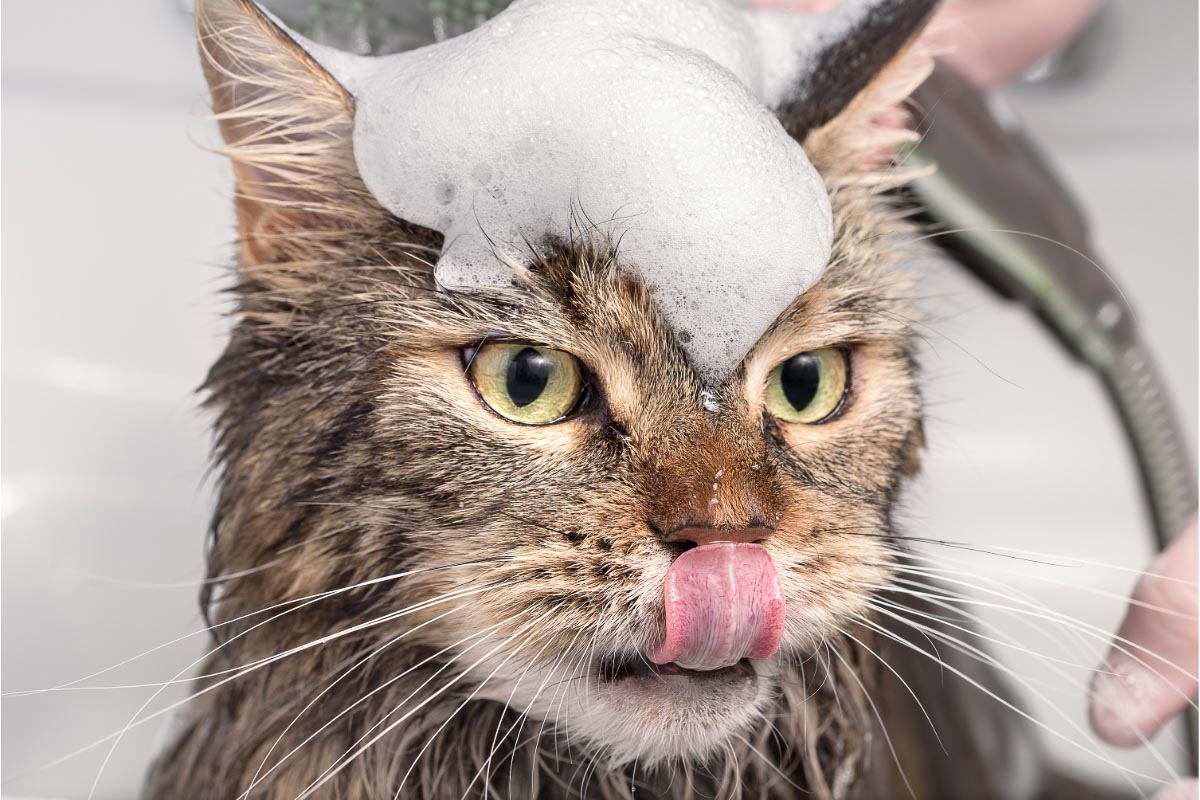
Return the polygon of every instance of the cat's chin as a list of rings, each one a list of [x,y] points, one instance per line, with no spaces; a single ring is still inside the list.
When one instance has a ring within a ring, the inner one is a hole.
[[[586,720],[576,720],[591,740],[606,747],[615,762],[635,760],[648,763],[683,757],[702,759],[723,745],[734,735],[743,731],[760,716],[771,692],[765,664],[743,660],[729,667],[710,671],[689,670],[673,664],[655,665],[639,657],[600,669],[592,685]]]

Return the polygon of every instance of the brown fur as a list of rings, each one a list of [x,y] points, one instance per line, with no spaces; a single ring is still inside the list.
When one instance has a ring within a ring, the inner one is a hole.
[[[805,146],[830,187],[836,226],[834,261],[818,285],[799,297],[724,387],[702,387],[644,287],[621,268],[613,230],[584,220],[510,290],[456,294],[436,290],[431,271],[441,237],[394,219],[374,202],[354,170],[349,138],[353,101],[243,0],[211,0],[196,4],[201,46],[218,117],[237,176],[240,242],[235,291],[237,326],[206,384],[216,422],[221,491],[211,533],[209,571],[219,587],[202,598],[215,638],[180,736],[158,761],[146,785],[149,798],[234,798],[274,765],[252,797],[295,798],[381,721],[403,720],[319,789],[322,798],[405,797],[435,798],[560,796],[653,797],[793,797],[802,788],[818,798],[902,796],[909,780],[917,797],[948,797],[964,785],[986,797],[1001,765],[980,755],[961,715],[934,709],[958,770],[953,776],[902,689],[861,646],[868,644],[914,682],[927,666],[854,624],[895,555],[890,514],[904,476],[915,470],[922,441],[920,403],[910,337],[910,279],[897,266],[907,225],[880,191],[905,179],[899,171],[863,170],[907,133],[877,128],[872,120],[904,98],[927,66],[917,57],[898,63],[837,118],[809,135]],[[537,719],[504,702],[521,667],[506,673],[503,658],[538,666],[547,694],[557,693],[661,632],[661,580],[674,551],[660,534],[683,523],[731,528],[767,523],[790,612],[776,671],[765,678],[764,712],[705,757],[670,758],[655,767],[617,758],[612,747],[582,737],[577,707]],[[480,404],[463,373],[462,348],[497,337],[543,343],[575,354],[590,370],[599,397],[585,412],[559,425],[521,428],[501,419]],[[829,345],[852,350],[853,402],[830,424],[784,428],[761,413],[765,374],[790,354]],[[498,655],[452,684],[451,679],[494,647]],[[881,737],[881,721],[891,733],[904,778]],[[703,410],[704,389],[715,391],[721,412]],[[928,686],[926,699],[945,699],[944,687]],[[498,692],[483,679],[499,664]]]

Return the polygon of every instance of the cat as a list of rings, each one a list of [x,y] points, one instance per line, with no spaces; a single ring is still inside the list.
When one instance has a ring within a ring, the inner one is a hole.
[[[934,644],[908,613],[936,613],[935,601],[896,587],[906,556],[891,519],[893,507],[923,448],[920,382],[912,330],[916,277],[904,268],[911,214],[892,191],[912,177],[890,157],[912,134],[888,123],[931,66],[915,40],[933,4],[889,2],[818,71],[805,105],[781,110],[779,119],[808,155],[828,189],[833,215],[832,258],[817,285],[796,297],[727,381],[716,387],[701,381],[647,286],[623,269],[618,239],[578,210],[568,235],[546,236],[513,287],[465,293],[440,290],[432,275],[443,237],[388,213],[365,186],[352,152],[353,98],[273,20],[248,0],[196,0],[201,58],[237,184],[236,326],[206,381],[220,481],[201,602],[214,637],[180,730],[148,775],[145,798],[330,797],[997,798],[1103,796],[1046,773],[1001,681],[980,661]],[[786,606],[771,655],[712,669],[646,661],[646,648],[664,637],[664,576],[691,550],[720,556],[769,552]]]

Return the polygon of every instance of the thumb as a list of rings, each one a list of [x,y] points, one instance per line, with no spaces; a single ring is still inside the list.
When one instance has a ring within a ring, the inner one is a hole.
[[[1189,779],[1171,785],[1161,790],[1154,794],[1152,800],[1197,800],[1199,789],[1196,779]]]
[[[1135,589],[1132,600],[1107,658],[1093,678],[1090,712],[1091,725],[1103,739],[1118,745],[1133,746],[1142,743],[1195,698],[1197,689],[1197,525],[1194,517],[1186,530],[1152,564]]]

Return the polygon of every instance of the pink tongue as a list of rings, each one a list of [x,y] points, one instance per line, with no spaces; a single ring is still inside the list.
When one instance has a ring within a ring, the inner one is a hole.
[[[733,665],[743,658],[761,659],[771,656],[779,647],[784,620],[784,602],[775,567],[767,550],[760,544],[722,542],[700,546],[686,551],[676,559],[668,571],[665,582],[666,639],[646,655],[657,664],[672,663],[692,670],[714,670]]]

